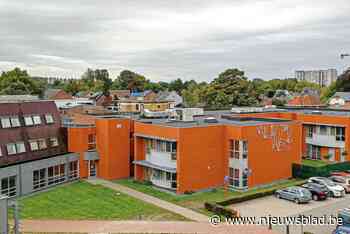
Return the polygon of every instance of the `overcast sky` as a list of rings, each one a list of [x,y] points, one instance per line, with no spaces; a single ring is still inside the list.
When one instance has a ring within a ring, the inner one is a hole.
[[[177,78],[192,79],[210,81],[226,68],[237,67],[245,71],[250,78],[259,77],[265,79],[292,77],[295,69],[311,69],[336,68],[341,71],[346,65],[350,65],[350,58],[340,60],[339,55],[343,52],[350,52],[350,0],[229,0],[225,1],[217,0],[210,1],[202,0],[72,0],[21,0],[0,0],[0,70],[7,70],[17,66],[27,69],[32,75],[51,76],[70,76],[79,77],[87,67],[108,69],[114,78],[121,70],[128,69],[141,73],[156,81],[162,80],[167,81]]]

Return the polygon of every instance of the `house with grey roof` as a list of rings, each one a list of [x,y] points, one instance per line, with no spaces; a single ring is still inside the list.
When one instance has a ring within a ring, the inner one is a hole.
[[[173,102],[174,104],[174,106],[180,106],[183,102],[183,98],[179,95],[178,95],[176,91],[160,91],[157,95],[156,101],[166,101]]]

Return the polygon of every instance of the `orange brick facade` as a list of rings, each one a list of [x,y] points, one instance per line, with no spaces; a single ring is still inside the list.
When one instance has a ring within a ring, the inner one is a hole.
[[[287,149],[277,152],[272,149],[272,139],[264,139],[258,135],[256,126],[243,127],[222,125],[185,128],[174,128],[147,124],[139,123],[135,123],[135,134],[139,134],[143,136],[152,136],[158,138],[163,138],[176,140],[178,144],[177,149],[177,158],[176,162],[177,170],[177,192],[182,193],[189,191],[195,191],[220,186],[224,184],[224,177],[229,175],[229,139],[242,140],[248,141],[248,166],[252,172],[248,179],[248,187],[252,187],[268,183],[276,180],[289,179],[292,175],[292,163],[301,163],[301,131],[300,124],[292,121],[288,126],[292,134],[291,142]],[[143,137],[136,137],[135,150],[135,160],[145,160],[145,145]],[[139,180],[143,180],[144,167],[136,165],[135,179]],[[277,162],[279,167],[275,168]]]
[[[292,164],[301,162],[302,158],[308,150],[306,141],[307,131],[307,126],[312,125],[342,126],[345,130],[345,151],[349,151],[348,143],[350,118],[338,116],[315,115],[292,112],[268,112],[260,113],[239,114],[240,117],[250,117],[263,118],[267,120],[280,119],[289,121],[268,121],[252,124],[239,124],[221,123],[204,125],[182,126],[168,126],[167,124],[145,123],[127,118],[96,118],[93,126],[73,126],[68,128],[69,151],[80,153],[80,178],[89,177],[89,166],[84,154],[89,150],[88,135],[94,134],[96,138],[96,151],[98,155],[97,165],[97,176],[109,180],[125,178],[132,176],[137,180],[149,180],[153,178],[166,178],[167,186],[178,193],[201,190],[221,186],[226,182],[225,178],[230,177],[235,173],[240,174],[234,182],[245,188],[249,188],[274,182],[292,177]],[[334,161],[349,160],[348,155],[344,158],[339,148],[334,147]],[[329,154],[329,147],[320,147],[319,152],[323,160]],[[149,144],[154,144],[159,151],[150,151]],[[238,151],[232,149],[232,143],[237,143]],[[168,161],[162,162],[162,157],[168,157]],[[237,158],[232,157],[237,154],[241,156]],[[155,161],[150,160],[152,156]],[[238,164],[239,168],[235,168]]]
[[[131,142],[130,138],[132,127],[131,128],[132,121],[129,119],[124,119],[114,118],[110,119],[106,118],[95,118],[95,126],[73,126],[68,128],[68,150],[71,152],[75,152],[80,154],[80,178],[89,178],[89,160],[85,160],[85,154],[92,148],[89,144],[89,135],[94,137],[96,140],[94,147],[98,155],[98,160],[94,160],[96,164],[97,177],[110,180],[130,177],[131,168],[130,167],[131,163],[130,158],[133,152],[130,148]]]

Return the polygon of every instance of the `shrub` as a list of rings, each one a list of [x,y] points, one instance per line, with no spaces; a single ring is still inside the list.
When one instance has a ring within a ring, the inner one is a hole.
[[[228,208],[227,208],[216,203],[210,203],[206,202],[204,205],[207,210],[212,212],[220,216],[222,216],[230,218],[236,217],[238,216],[238,212],[232,209]]]

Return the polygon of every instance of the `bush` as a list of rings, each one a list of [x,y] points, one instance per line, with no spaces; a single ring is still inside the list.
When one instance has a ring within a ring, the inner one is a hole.
[[[132,180],[132,182],[136,184],[140,184],[150,186],[151,186],[154,184],[150,181],[144,181]]]
[[[229,218],[233,218],[238,216],[238,212],[234,210],[229,208],[225,208],[225,207],[220,205],[216,203],[210,203],[206,202],[204,205],[207,210],[212,212],[220,216],[223,216]]]
[[[272,195],[274,194],[276,190],[280,189],[283,187],[276,188],[268,188],[264,190],[257,191],[253,193],[245,194],[244,194],[222,201],[216,203],[222,206],[225,206],[233,204],[251,200],[263,197]],[[301,181],[293,184],[293,186],[296,186],[301,185],[305,183],[305,181]]]
[[[341,163],[329,164],[324,166],[316,167],[306,165],[298,164],[293,164],[292,169],[294,179],[295,178],[302,178],[304,179],[315,176],[328,177],[332,171],[343,171],[350,170],[350,162],[343,162]]]

